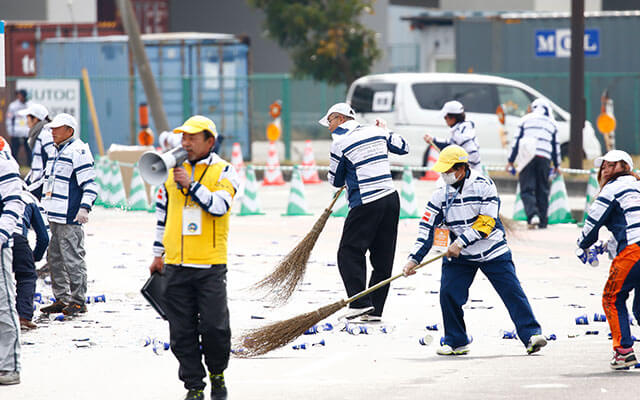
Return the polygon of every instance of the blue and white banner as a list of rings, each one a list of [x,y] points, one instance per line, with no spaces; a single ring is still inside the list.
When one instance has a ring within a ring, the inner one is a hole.
[[[5,55],[4,42],[5,44],[4,35],[4,21],[0,20],[0,87],[5,87],[6,84],[5,79]]]
[[[568,58],[571,54],[571,29],[548,29],[546,30],[536,30],[535,35],[535,55],[538,57],[547,57]],[[586,29],[584,35],[584,52],[585,56],[600,56],[600,50],[599,29]]]

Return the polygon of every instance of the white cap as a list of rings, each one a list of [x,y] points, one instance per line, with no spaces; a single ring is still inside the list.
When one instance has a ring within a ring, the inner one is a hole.
[[[30,115],[42,121],[49,115],[48,110],[43,105],[35,103],[29,103],[27,108],[22,110],[18,111],[18,115],[25,116]]]
[[[441,116],[443,117],[447,115],[448,114],[460,114],[464,113],[464,108],[462,104],[458,101],[453,100],[445,103],[440,112]]]
[[[604,161],[612,162],[623,161],[629,165],[630,169],[634,169],[633,161],[630,155],[624,151],[620,150],[611,150],[603,156],[596,158],[594,162],[594,166],[599,169]]]
[[[337,103],[332,106],[327,112],[323,118],[318,121],[320,125],[327,127],[329,126],[328,117],[334,113],[338,113],[348,117],[355,118],[355,112],[349,104],[345,103]]]
[[[541,98],[538,98],[532,102],[530,106],[531,106],[531,110],[536,112],[547,116],[552,116],[550,103],[545,99]]]
[[[77,131],[77,124],[76,120],[72,115],[65,113],[61,113],[56,115],[51,122],[45,125],[45,127],[52,128],[56,128],[62,126],[68,126],[72,128],[75,134]]]

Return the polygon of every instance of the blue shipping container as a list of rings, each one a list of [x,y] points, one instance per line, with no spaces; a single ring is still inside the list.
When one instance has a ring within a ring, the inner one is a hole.
[[[161,95],[168,122],[171,127],[179,126],[185,119],[194,114],[202,114],[212,119],[216,124],[219,134],[224,136],[221,153],[226,157],[230,156],[232,143],[239,142],[247,159],[250,151],[248,103],[248,46],[232,35],[200,33],[165,33],[142,35],[148,59]],[[37,78],[80,78],[82,68],[87,68],[104,143],[106,150],[112,143],[123,144],[134,144],[139,127],[137,111],[139,103],[146,102],[144,90],[136,71],[134,80],[130,78],[135,65],[128,50],[127,37],[119,35],[87,38],[63,38],[49,39],[40,43],[37,52]],[[88,112],[84,112],[81,124],[83,137],[87,139],[93,152],[97,153],[95,135],[87,133],[93,130]],[[151,118],[151,129],[158,135]]]

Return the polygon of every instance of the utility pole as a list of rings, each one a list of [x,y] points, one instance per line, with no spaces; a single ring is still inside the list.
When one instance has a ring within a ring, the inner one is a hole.
[[[569,154],[569,167],[575,169],[582,169],[583,155],[583,131],[585,120],[584,77],[584,29],[585,25],[584,16],[584,0],[572,0],[571,29],[571,47],[570,70],[570,110],[571,116],[570,131]]]
[[[158,133],[170,130],[167,118],[163,107],[162,100],[154,79],[140,36],[140,31],[131,5],[130,0],[118,0],[118,5],[125,31],[128,36],[128,42],[140,76],[155,126]]]

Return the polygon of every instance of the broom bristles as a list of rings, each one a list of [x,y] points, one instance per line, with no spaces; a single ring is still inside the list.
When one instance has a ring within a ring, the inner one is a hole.
[[[284,346],[291,342],[300,336],[306,331],[321,321],[327,318],[347,305],[344,299],[307,313],[282,321],[275,322],[260,328],[249,330],[240,337],[234,340],[235,356],[242,358],[249,358],[265,354],[271,351]]]
[[[270,300],[277,305],[281,305],[287,302],[301,282],[305,274],[307,265],[311,252],[331,213],[331,209],[326,209],[315,223],[311,230],[280,262],[276,267],[273,272],[255,284],[252,289],[269,291],[262,297]]]

